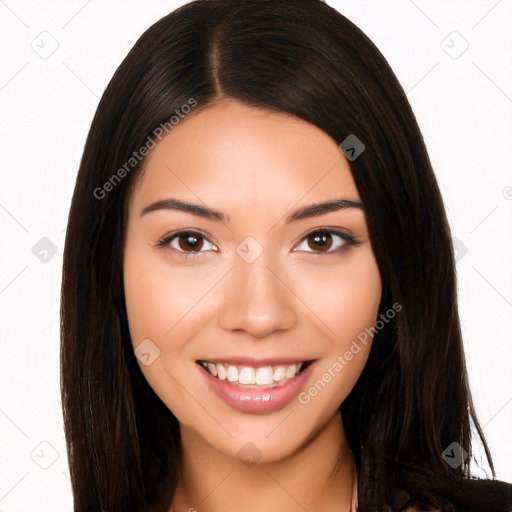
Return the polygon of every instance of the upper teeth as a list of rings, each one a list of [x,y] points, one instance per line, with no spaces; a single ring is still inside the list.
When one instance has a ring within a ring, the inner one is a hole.
[[[221,380],[227,380],[230,382],[249,385],[268,385],[282,383],[294,377],[300,370],[304,363],[302,362],[288,365],[268,366],[254,368],[249,366],[237,366],[224,363],[201,362],[206,367],[211,374]]]

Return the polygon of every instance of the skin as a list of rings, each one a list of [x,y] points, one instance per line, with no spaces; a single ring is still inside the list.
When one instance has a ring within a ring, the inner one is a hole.
[[[310,402],[304,405],[295,398],[280,410],[264,414],[250,414],[233,409],[207,387],[196,360],[217,360],[224,356],[271,357],[296,357],[300,360],[317,360],[304,392],[347,350],[360,333],[376,322],[382,289],[379,272],[370,243],[363,209],[350,208],[287,223],[285,217],[300,207],[340,198],[360,200],[348,163],[335,141],[320,129],[292,116],[264,111],[226,99],[185,117],[149,154],[144,173],[129,198],[123,272],[129,326],[133,348],[149,338],[161,353],[149,366],[138,363],[150,386],[179,420],[182,445],[182,475],[170,510],[208,512],[253,511],[331,511],[355,507],[355,466],[337,410],[355,384],[367,360],[372,338]],[[158,209],[141,216],[144,207],[170,197],[207,206],[228,214],[231,222],[223,223],[172,209]],[[201,232],[199,253],[187,248],[185,236],[162,248],[154,245],[165,235],[183,228]],[[351,234],[360,244],[354,247],[333,234],[323,249],[306,236],[321,228],[330,228]],[[234,249],[251,235],[264,251],[252,264],[243,260]],[[250,468],[238,459],[237,452],[249,442],[256,446],[261,458]]]

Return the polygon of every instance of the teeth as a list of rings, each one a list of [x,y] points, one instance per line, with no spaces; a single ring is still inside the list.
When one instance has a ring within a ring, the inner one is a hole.
[[[253,384],[257,383],[258,378],[257,377],[257,372],[255,375],[255,372],[253,368],[249,367],[244,367],[240,370],[238,379],[239,383],[244,384]]]
[[[226,369],[225,371],[224,365],[218,364],[217,366],[216,364],[217,374],[217,375],[220,380],[226,380],[227,376]]]
[[[216,365],[215,365],[212,363],[207,363],[207,367],[209,371],[213,376],[217,376],[217,374],[218,374]]]
[[[269,366],[266,367],[261,367],[257,369],[256,374],[256,384],[261,385],[268,385],[274,383],[272,368]]]
[[[271,387],[283,384],[297,375],[304,364],[303,362],[287,365],[272,366],[259,367],[255,368],[247,366],[239,367],[222,363],[215,363],[203,361],[202,366],[206,368],[211,375],[221,380],[227,380],[230,382],[251,387],[263,386],[264,387]]]
[[[283,366],[279,366],[275,371],[273,377],[273,378],[275,381],[279,381],[283,379],[285,375],[285,367]]]
[[[238,380],[238,369],[234,366],[231,365],[228,367],[227,376],[228,381],[233,382],[239,381]]]
[[[297,368],[298,367],[294,364],[295,365],[290,365],[286,368],[285,375],[285,376],[289,378],[293,378],[295,375]]]

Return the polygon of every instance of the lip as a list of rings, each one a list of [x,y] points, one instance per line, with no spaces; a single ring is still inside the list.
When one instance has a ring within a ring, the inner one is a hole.
[[[198,369],[206,380],[208,388],[217,394],[222,400],[233,408],[243,412],[255,414],[263,414],[272,412],[280,409],[286,406],[293,398],[297,396],[312,373],[315,366],[315,360],[312,360],[307,368],[286,383],[278,387],[263,389],[242,388],[228,381],[222,381],[213,376],[204,368],[200,365],[196,364]],[[237,364],[250,364],[246,362],[251,360],[244,359],[232,358],[228,361],[245,361]],[[287,359],[291,364],[298,360]],[[266,361],[276,361],[274,360],[265,360],[265,364],[270,364]],[[285,362],[276,364],[287,364]],[[251,364],[255,364],[254,359]]]

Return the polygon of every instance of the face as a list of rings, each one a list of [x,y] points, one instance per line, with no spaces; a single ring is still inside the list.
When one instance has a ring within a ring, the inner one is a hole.
[[[225,100],[186,117],[154,148],[146,161],[145,172],[129,198],[123,272],[130,336],[141,369],[150,386],[179,420],[182,432],[192,433],[198,441],[228,456],[240,458],[250,442],[257,447],[261,461],[276,461],[293,453],[335,416],[337,410],[356,382],[366,362],[372,342],[365,329],[375,325],[381,294],[381,280],[369,239],[364,212],[348,163],[335,141],[315,126],[285,114],[272,113]],[[331,207],[307,208],[331,202]]]

